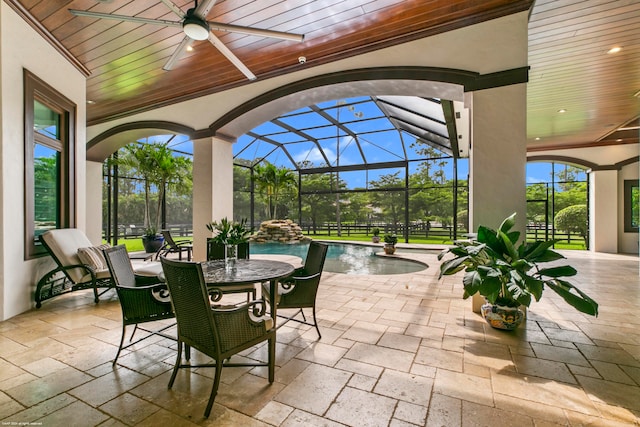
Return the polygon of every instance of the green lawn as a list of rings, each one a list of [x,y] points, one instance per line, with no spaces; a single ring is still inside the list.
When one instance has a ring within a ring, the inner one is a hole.
[[[353,233],[349,236],[345,235],[341,236],[336,236],[335,234],[329,235],[325,233],[319,233],[315,234],[307,234],[307,236],[315,239],[341,241],[356,241],[371,242],[371,237],[363,234],[355,234]],[[434,236],[429,238],[421,237],[410,237],[410,243],[420,244],[443,245],[453,245],[453,240],[443,236]],[[561,242],[556,243],[555,248],[558,249],[581,250],[586,250],[585,245],[583,241],[573,240],[571,243]],[[403,239],[399,237],[399,243],[404,243]],[[464,239],[465,237],[461,235],[458,239]]]
[[[309,237],[320,240],[349,241],[354,241],[371,242],[371,237],[363,234],[352,234],[349,236],[344,235],[340,236],[319,233],[317,234],[308,234]],[[452,245],[453,241],[447,238],[437,236],[428,238],[420,237],[411,237],[410,243],[420,244],[443,245]],[[122,239],[117,242],[120,244],[124,244],[129,252],[143,251],[144,249],[141,238],[133,238],[131,239]],[[571,243],[563,242],[556,243],[555,248],[558,249],[581,250],[585,250],[585,244],[581,241],[572,241]],[[191,238],[183,238],[180,240],[191,240]],[[400,237],[399,243],[404,243]]]
[[[144,249],[141,238],[133,238],[129,239],[122,239],[118,240],[118,244],[124,244],[126,247],[128,252],[144,251]],[[186,237],[178,239],[178,241],[187,240],[191,240],[191,237]]]
[[[330,235],[321,233],[315,234],[305,234],[309,237],[320,240],[349,241],[354,241],[371,242],[371,235],[357,234],[338,236],[334,234]],[[428,244],[441,245],[446,244],[448,245],[453,244],[453,240],[443,237],[436,236],[427,238],[423,237],[410,237],[410,243],[423,244]],[[399,236],[398,243],[404,243],[403,237]],[[383,235],[381,235],[381,243],[383,243]]]

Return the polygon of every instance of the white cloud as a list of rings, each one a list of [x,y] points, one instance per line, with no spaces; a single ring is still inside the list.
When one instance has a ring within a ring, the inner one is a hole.
[[[323,164],[325,163],[324,157],[322,155],[320,151],[316,146],[313,149],[307,150],[302,151],[293,156],[294,160],[298,163],[305,161],[308,161],[316,165]],[[336,156],[334,151],[325,148],[324,150],[325,154],[329,160],[331,162],[335,161]]]

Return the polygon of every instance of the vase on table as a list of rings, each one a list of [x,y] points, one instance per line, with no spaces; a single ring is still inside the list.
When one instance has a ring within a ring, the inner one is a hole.
[[[234,244],[225,244],[225,267],[227,271],[233,271],[236,267],[238,256],[238,245]]]

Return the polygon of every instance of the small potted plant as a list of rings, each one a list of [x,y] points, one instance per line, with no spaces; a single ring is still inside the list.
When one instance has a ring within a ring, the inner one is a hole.
[[[391,255],[394,254],[396,249],[395,246],[398,240],[396,235],[394,234],[386,234],[384,237],[384,250],[387,255]]]
[[[162,247],[164,243],[164,237],[157,233],[156,227],[147,227],[144,231],[142,238],[143,245],[146,253],[154,253],[158,251]]]
[[[372,230],[372,242],[375,243],[379,243],[380,241],[380,230],[378,227],[374,227]]]
[[[497,231],[483,226],[478,227],[477,237],[469,241],[456,242],[454,247],[445,250],[437,256],[440,261],[448,252],[455,256],[443,262],[440,267],[440,276],[454,274],[465,269],[463,281],[465,299],[477,293],[487,299],[480,311],[491,326],[501,329],[513,330],[524,320],[524,313],[520,307],[529,307],[533,298],[539,302],[545,287],[552,289],[574,308],[586,314],[598,316],[598,304],[575,286],[562,278],[573,276],[577,273],[574,267],[565,265],[543,268],[538,264],[564,259],[564,256],[550,249],[555,241],[523,242],[516,246],[520,233],[511,229],[515,223],[515,213],[504,220]]]

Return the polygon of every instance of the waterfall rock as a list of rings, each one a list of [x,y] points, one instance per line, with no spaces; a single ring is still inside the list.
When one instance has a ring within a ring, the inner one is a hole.
[[[255,234],[250,237],[251,241],[259,243],[269,242],[292,243],[298,243],[310,241],[311,239],[303,235],[301,227],[296,223],[290,220],[268,220],[261,223],[260,228]]]

